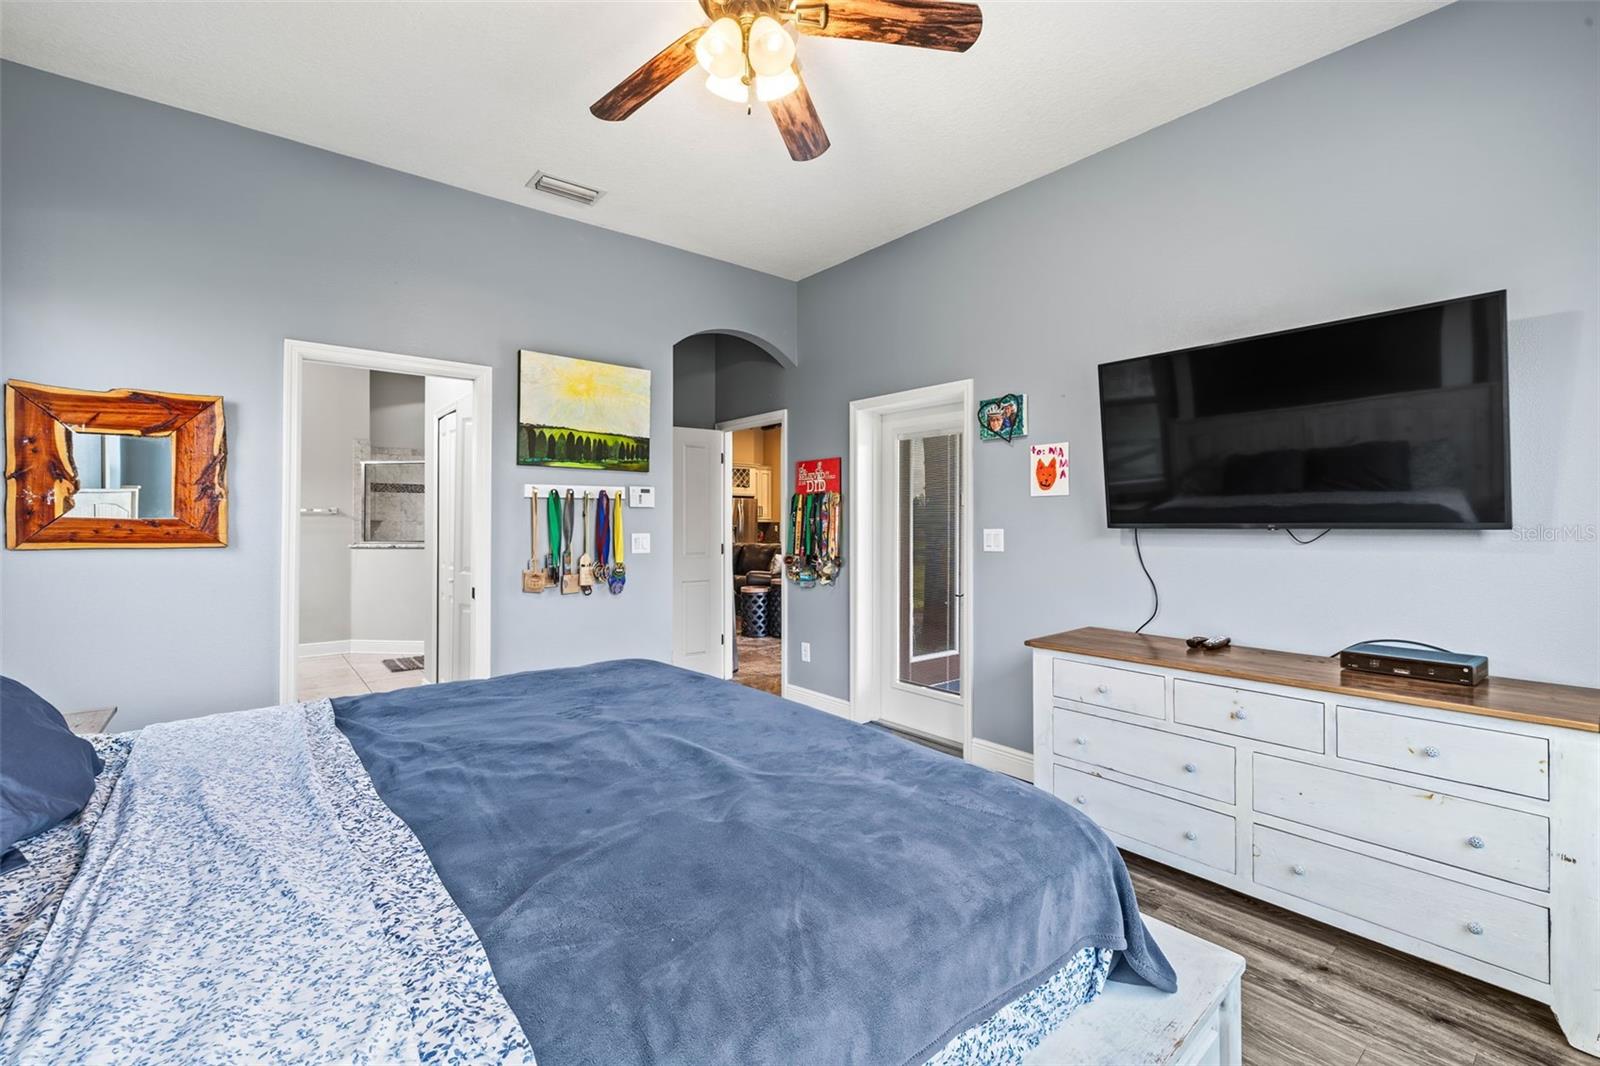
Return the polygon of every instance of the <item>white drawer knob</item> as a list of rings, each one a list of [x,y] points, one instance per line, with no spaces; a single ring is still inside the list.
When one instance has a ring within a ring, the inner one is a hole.
[[[1231,717],[1237,720],[1245,720],[1247,717],[1247,713],[1242,707],[1232,712]]]
[[[1432,758],[1438,758],[1440,755],[1440,751],[1437,747],[1429,745],[1423,748],[1422,753],[1425,757]]]
[[[1110,690],[1107,684],[1102,683],[1098,685],[1096,689],[1097,693],[1104,695],[1109,693]]]
[[[1082,746],[1086,745],[1088,741],[1086,736],[1079,736],[1075,738],[1075,744]]]
[[[1293,874],[1297,876],[1304,876],[1306,872],[1306,867],[1302,864],[1296,862],[1291,868]]]
[[[1477,849],[1481,849],[1485,848],[1485,841],[1480,836],[1474,835],[1467,838],[1467,844],[1472,848]]]
[[[1192,842],[1197,840],[1198,836],[1197,832],[1193,830],[1189,830],[1184,833],[1185,839]]]
[[[1192,774],[1197,772],[1197,767],[1195,763],[1190,762],[1184,764],[1183,768],[1186,773]]]
[[[1484,928],[1479,922],[1474,921],[1467,923],[1467,930],[1473,935],[1483,935]]]
[[[1074,800],[1076,803],[1081,805],[1086,804],[1086,797],[1080,793],[1079,795],[1075,796]]]

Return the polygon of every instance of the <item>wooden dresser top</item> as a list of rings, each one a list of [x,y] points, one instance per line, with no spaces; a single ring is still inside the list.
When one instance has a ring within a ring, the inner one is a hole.
[[[1036,649],[1143,664],[1156,667],[1315,690],[1340,695],[1400,703],[1590,732],[1600,732],[1600,689],[1495,677],[1471,687],[1342,671],[1336,658],[1234,646],[1215,651],[1192,649],[1181,639],[1093,627],[1087,627],[1027,640],[1026,645]]]

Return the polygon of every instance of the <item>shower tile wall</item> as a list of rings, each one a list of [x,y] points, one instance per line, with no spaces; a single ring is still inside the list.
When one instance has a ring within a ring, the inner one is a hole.
[[[424,539],[424,520],[425,508],[423,455],[415,449],[373,448],[368,441],[356,441],[354,475],[359,510],[359,524],[364,542],[403,543],[421,543]],[[363,467],[363,462],[374,460],[406,460],[405,462]]]

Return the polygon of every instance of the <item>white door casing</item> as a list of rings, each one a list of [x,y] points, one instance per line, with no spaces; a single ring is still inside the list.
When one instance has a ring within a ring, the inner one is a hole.
[[[288,339],[284,343],[284,377],[279,630],[279,701],[287,703],[295,701],[299,635],[301,425],[303,369],[307,362],[459,381],[469,393],[475,411],[493,411],[493,368],[484,365]],[[471,438],[466,492],[473,512],[466,527],[464,549],[469,555],[475,597],[471,599],[470,638],[461,676],[482,678],[490,676],[490,628],[492,617],[490,486],[493,447],[490,418],[482,418],[462,430]],[[427,476],[433,492],[436,463],[430,463]],[[437,653],[429,648],[428,670],[431,677]],[[433,523],[433,509],[427,509],[428,523]],[[429,550],[433,550],[436,534],[429,539]],[[430,623],[428,634],[434,633],[437,623]],[[424,439],[433,444],[431,432]]]
[[[727,433],[716,430],[673,428],[674,529],[673,546],[673,664],[726,679],[727,647],[731,636],[726,628],[727,606],[732,594],[730,561],[726,553],[730,535],[726,507],[728,493],[725,458],[730,445]]]
[[[965,411],[956,403],[885,414],[881,422],[877,460],[879,493],[875,501],[876,557],[870,571],[878,603],[875,642],[879,670],[878,720],[964,746],[964,700],[960,691],[946,692],[902,679],[901,645],[910,641],[903,607],[911,593],[911,546],[901,532],[908,523],[906,486],[901,483],[901,449],[965,433]],[[944,589],[945,601],[956,620],[952,641],[919,655],[913,646],[910,658],[933,668],[953,660],[958,667],[965,650],[959,607],[962,595],[959,561],[966,546],[961,543],[959,514],[961,497],[959,491],[954,501],[958,513],[954,528],[956,576],[953,587]]]
[[[867,722],[880,718],[881,673],[884,666],[877,658],[879,598],[874,574],[880,549],[877,523],[860,517],[876,514],[879,495],[892,489],[881,484],[878,455],[885,415],[955,403],[963,412],[975,411],[975,387],[969,379],[851,401],[846,479],[846,530],[848,551],[850,616],[849,713],[856,721]],[[975,660],[977,636],[972,623],[976,593],[972,579],[973,514],[973,433],[963,431],[960,447],[960,590],[961,677],[962,741],[964,756],[972,760],[972,665]]]

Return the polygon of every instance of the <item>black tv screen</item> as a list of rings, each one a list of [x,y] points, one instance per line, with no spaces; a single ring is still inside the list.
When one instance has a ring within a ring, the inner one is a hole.
[[[1099,380],[1108,523],[1111,527],[1246,527],[1494,529],[1511,525],[1505,295],[1502,291],[1099,366]]]

